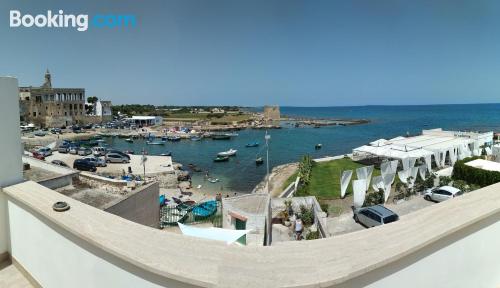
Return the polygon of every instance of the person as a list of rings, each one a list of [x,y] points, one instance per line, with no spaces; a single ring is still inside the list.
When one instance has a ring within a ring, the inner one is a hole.
[[[301,239],[301,235],[303,230],[303,224],[301,219],[297,217],[297,218],[295,222],[295,226],[296,240],[300,240]]]

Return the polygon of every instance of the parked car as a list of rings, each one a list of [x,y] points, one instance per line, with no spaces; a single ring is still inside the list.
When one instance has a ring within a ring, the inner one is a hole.
[[[49,131],[53,134],[62,134],[62,130],[59,128],[53,128]]]
[[[382,205],[376,205],[372,206],[360,208],[354,211],[354,220],[359,223],[368,228],[381,225],[387,224],[399,220],[399,216],[396,213]]]
[[[117,153],[107,153],[106,156],[106,162],[109,163],[129,163],[129,158]]]
[[[79,147],[75,145],[71,145],[69,148],[69,153],[72,154],[76,155],[78,152]]]
[[[130,160],[130,156],[125,153],[124,153],[121,151],[113,149],[111,149],[106,152],[108,153],[113,153],[118,154],[122,156],[128,158],[126,159]]]
[[[97,170],[96,165],[84,159],[76,159],[73,164],[73,168],[78,170],[85,171],[95,172]]]
[[[45,157],[39,153],[35,151],[33,152],[32,153],[33,157],[39,160],[45,160]]]
[[[46,147],[42,147],[38,149],[37,148],[36,152],[41,155],[45,157],[52,155],[52,150],[50,148]]]
[[[94,157],[95,156],[105,156],[107,151],[108,150],[104,147],[93,147],[92,149]]]
[[[51,163],[56,165],[65,167],[69,167],[66,163],[60,160],[55,160],[51,161]]]
[[[81,156],[86,156],[92,154],[92,150],[89,148],[84,147],[80,147],[78,150],[77,154]]]
[[[88,157],[85,157],[84,160],[86,160],[94,164],[95,166],[100,167],[106,167],[107,165],[105,160],[101,158],[92,156]]]
[[[68,144],[62,143],[64,144],[59,145],[58,149],[57,149],[59,153],[68,153],[70,149],[70,146]]]
[[[81,129],[82,131],[81,127],[77,126],[74,126],[70,129],[72,129],[73,133],[80,133],[82,132]]]
[[[462,191],[454,187],[448,186],[441,186],[443,187],[439,187],[428,189],[424,195],[424,199],[431,201],[440,202],[462,195],[463,193]]]

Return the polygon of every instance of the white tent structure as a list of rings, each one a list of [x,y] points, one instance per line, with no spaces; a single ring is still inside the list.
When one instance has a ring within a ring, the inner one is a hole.
[[[345,194],[351,179],[353,171],[351,170],[345,170],[347,171],[343,171],[341,177],[341,198],[344,198]]]
[[[365,199],[367,182],[365,178],[361,180],[354,180],[352,184],[353,184],[353,204],[355,208],[361,208],[363,204]]]
[[[179,228],[184,235],[201,238],[226,242],[228,245],[233,243],[237,241],[241,236],[245,235],[252,230],[238,230],[218,228],[213,227],[205,228],[201,228],[188,226],[181,223],[178,223]]]

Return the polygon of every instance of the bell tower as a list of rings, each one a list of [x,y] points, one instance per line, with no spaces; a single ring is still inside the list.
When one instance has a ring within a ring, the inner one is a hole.
[[[51,81],[51,75],[48,69],[47,69],[45,74],[45,78],[44,83],[42,87],[47,88],[52,88]]]

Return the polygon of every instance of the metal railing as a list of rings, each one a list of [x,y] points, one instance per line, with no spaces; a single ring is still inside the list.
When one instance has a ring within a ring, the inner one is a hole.
[[[215,212],[209,215],[205,216],[201,216],[193,213],[193,209],[199,204],[192,205],[183,203],[176,205],[166,205],[160,208],[160,227],[162,228],[172,226],[176,226],[178,222],[187,225],[194,224],[211,223],[215,227],[222,228],[222,204],[220,201],[216,201],[216,207]]]

